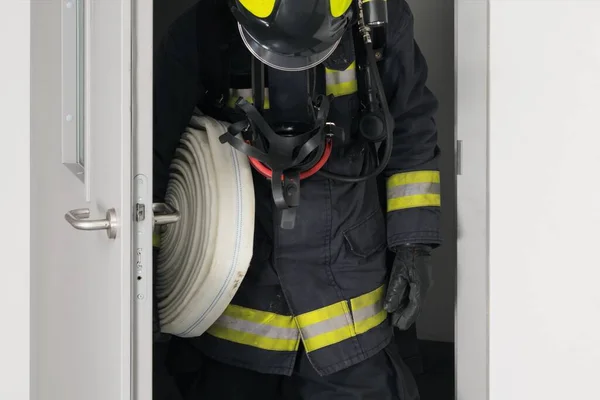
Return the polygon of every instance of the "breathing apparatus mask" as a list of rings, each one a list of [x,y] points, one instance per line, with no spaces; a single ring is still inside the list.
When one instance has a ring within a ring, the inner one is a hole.
[[[229,0],[231,10],[238,23],[238,28],[244,44],[252,54],[252,104],[240,96],[234,104],[246,117],[232,125],[220,139],[222,143],[227,143],[248,156],[252,166],[270,181],[274,203],[282,213],[281,228],[292,229],[300,196],[300,181],[316,174],[332,180],[355,183],[373,178],[383,171],[391,157],[394,122],[389,111],[377,63],[382,58],[387,20],[387,4],[384,0]],[[358,93],[360,100],[360,114],[358,118],[358,131],[364,140],[372,144],[380,156],[372,169],[357,176],[344,176],[323,169],[329,158],[335,137],[345,135],[344,130],[327,121],[332,97],[318,92],[316,67],[322,63],[335,51],[347,30],[352,30],[356,60]],[[269,93],[270,108],[265,101],[265,76],[272,79],[284,79],[291,74],[302,74],[303,80],[290,79],[288,84],[305,87],[291,87]],[[305,97],[289,98],[290,93],[306,93]],[[285,107],[278,107],[278,98],[284,98]]]

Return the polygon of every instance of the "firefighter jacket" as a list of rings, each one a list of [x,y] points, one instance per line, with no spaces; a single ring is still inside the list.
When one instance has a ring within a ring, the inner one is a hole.
[[[190,340],[208,356],[225,363],[265,373],[291,375],[298,350],[304,349],[316,371],[324,376],[360,362],[382,350],[392,339],[392,328],[382,304],[389,272],[385,261],[387,249],[406,243],[440,244],[440,179],[438,169],[437,133],[434,118],[438,101],[426,86],[427,65],[413,37],[413,16],[405,0],[388,0],[389,17],[388,46],[379,67],[390,109],[395,121],[393,153],[382,179],[386,179],[385,208],[381,207],[377,179],[356,183],[341,183],[315,175],[301,182],[301,197],[294,230],[281,229],[273,204],[269,181],[255,172],[256,216],[253,260],[231,304],[217,322],[202,336]],[[250,100],[250,56],[240,39],[233,20],[222,0],[202,0],[172,25],[156,54],[154,97],[154,201],[163,201],[168,181],[169,166],[180,137],[196,105],[205,113],[218,119],[227,118],[228,106],[240,95]],[[328,119],[351,133],[358,107],[356,69],[351,41],[344,41],[326,62],[323,69],[327,94],[335,95]],[[364,144],[351,136],[348,141],[336,146],[324,169],[344,175],[359,175],[369,155]]]

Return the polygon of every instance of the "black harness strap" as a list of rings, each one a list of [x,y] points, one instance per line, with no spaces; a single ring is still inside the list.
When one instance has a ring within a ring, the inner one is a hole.
[[[253,90],[254,105],[260,114],[264,113],[265,108],[265,67],[263,63],[259,61],[256,57],[252,57],[252,88],[257,90]]]
[[[291,169],[305,167],[306,163],[305,159],[324,142],[327,132],[325,128],[326,116],[329,110],[329,102],[326,96],[322,96],[314,128],[310,131],[293,136],[283,136],[275,133],[263,117],[254,106],[242,98],[237,99],[236,106],[246,114],[248,121],[241,121],[230,125],[227,132],[220,136],[221,143],[228,143],[238,150],[249,156],[257,159],[271,168],[275,178],[275,170],[286,172]],[[250,129],[261,134],[268,142],[268,150],[260,149],[245,142],[242,138],[247,137]]]

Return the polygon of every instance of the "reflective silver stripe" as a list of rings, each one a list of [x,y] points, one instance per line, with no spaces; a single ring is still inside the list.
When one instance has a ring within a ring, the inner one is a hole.
[[[237,331],[275,339],[282,339],[297,340],[299,337],[299,330],[296,328],[289,328],[277,327],[265,324],[259,324],[245,320],[232,317],[223,314],[215,323],[214,326],[217,326],[230,329]]]
[[[301,328],[303,339],[308,339],[319,335],[325,333],[354,324],[350,314],[344,312],[344,314],[310,325]]]
[[[353,310],[351,316],[349,313],[345,313],[336,317],[329,319],[310,325],[301,328],[303,339],[307,339],[348,326],[352,326],[356,323],[363,321],[376,315],[383,310],[383,300],[381,299],[371,305],[363,307],[357,310]]]
[[[383,300],[381,299],[375,303],[371,305],[361,308],[357,310],[353,310],[352,314],[355,322],[360,322],[372,317],[376,315],[383,310]]]
[[[349,82],[355,81],[357,79],[356,74],[355,63],[353,63],[345,71],[341,71],[326,69],[326,85],[331,86],[329,85],[334,85]]]
[[[414,183],[397,186],[387,189],[387,199],[391,199],[415,195],[432,194],[440,194],[440,184],[438,183],[424,182],[426,183]]]

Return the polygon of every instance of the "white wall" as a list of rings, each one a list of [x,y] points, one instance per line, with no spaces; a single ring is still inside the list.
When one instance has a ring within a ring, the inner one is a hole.
[[[600,336],[600,266],[594,253],[598,244],[600,220],[598,173],[600,169],[598,116],[600,85],[600,27],[596,22],[600,11],[600,0],[457,0],[457,136],[463,143],[463,172],[458,178],[459,228],[457,322],[457,400],[600,399],[600,346],[597,341]]]
[[[29,244],[30,222],[29,210],[30,188],[30,150],[30,76],[30,2],[21,0],[1,0],[0,5],[0,46],[3,56],[0,65],[0,120],[2,124],[0,130],[0,139],[3,144],[3,151],[0,160],[0,169],[3,173],[0,194],[1,225],[0,230],[0,273],[2,284],[0,291],[0,303],[2,307],[2,322],[0,322],[0,399],[21,400],[29,400],[30,384],[29,374],[30,340],[29,300],[30,290],[30,248]]]
[[[597,257],[600,229],[600,129],[598,119],[600,112],[600,0],[490,0],[489,152],[490,370],[490,400],[519,400],[600,399],[600,263]]]
[[[455,144],[455,91],[454,58],[454,5],[452,0],[407,0],[415,17],[415,35],[417,42],[427,61],[429,68],[428,86],[438,98],[440,105],[436,119],[439,135],[439,143],[442,153],[441,163],[442,201],[442,232],[445,243],[434,254],[434,285],[417,323],[419,338],[450,342],[454,340],[454,313],[456,293],[457,256],[456,251],[456,185],[454,148]]]

